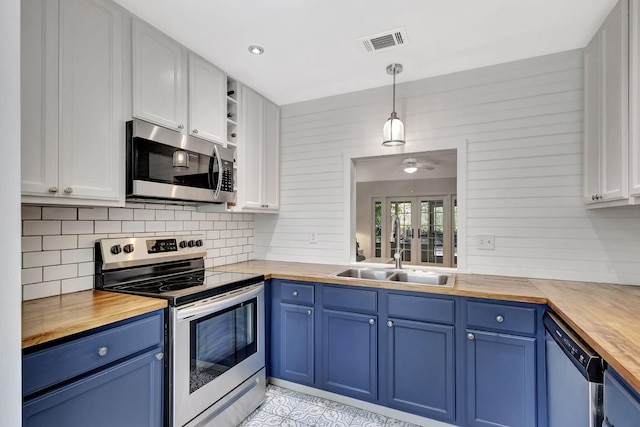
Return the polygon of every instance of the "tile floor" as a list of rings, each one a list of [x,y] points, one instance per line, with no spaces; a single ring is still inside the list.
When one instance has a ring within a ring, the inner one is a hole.
[[[271,426],[294,427],[309,427],[313,426],[324,427],[418,427],[415,425],[337,402],[305,394],[288,389],[273,385],[267,385],[267,400],[246,419],[238,427],[256,427]]]

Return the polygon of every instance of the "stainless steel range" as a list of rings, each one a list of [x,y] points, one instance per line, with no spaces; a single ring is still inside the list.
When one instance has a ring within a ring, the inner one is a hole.
[[[167,355],[167,369],[168,373],[166,425],[174,427],[235,426],[265,399],[265,381],[264,275],[221,272],[204,269],[205,250],[203,236],[189,235],[185,236],[142,238],[115,238],[98,240],[95,247],[95,289],[168,299],[169,305]]]

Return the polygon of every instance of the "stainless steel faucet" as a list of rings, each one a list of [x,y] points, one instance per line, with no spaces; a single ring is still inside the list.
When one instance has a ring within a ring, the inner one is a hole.
[[[400,248],[400,235],[401,227],[399,217],[396,215],[394,215],[391,222],[391,232],[389,241],[392,243],[396,242],[395,252],[393,256],[395,260],[395,269],[402,269],[401,259],[401,255],[404,250]]]

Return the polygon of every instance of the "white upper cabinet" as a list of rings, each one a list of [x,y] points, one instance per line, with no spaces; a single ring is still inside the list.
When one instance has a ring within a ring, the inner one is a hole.
[[[65,204],[99,204],[118,205],[123,203],[124,177],[122,158],[124,135],[124,123],[122,112],[122,10],[112,2],[100,0],[33,0],[22,2],[22,145],[22,186],[23,202]]]
[[[629,4],[630,12],[630,43],[629,48],[630,54],[629,109],[629,113],[630,121],[629,126],[630,158],[631,162],[630,167],[631,172],[630,189],[630,195],[634,197],[635,202],[638,203],[640,195],[640,1],[636,0],[632,0]]]
[[[628,129],[629,111],[628,107],[629,65],[629,24],[628,0],[620,0],[586,48],[584,55],[584,201],[587,207],[604,207],[629,204],[629,150]]]
[[[193,53],[189,53],[189,131],[192,135],[215,142],[223,144],[225,140],[226,122],[225,118],[226,112],[226,92],[227,82],[225,73]]]
[[[132,30],[133,76],[133,115],[137,117],[168,128],[186,132],[187,116],[186,50],[179,44],[158,30],[134,18]]]
[[[279,132],[280,112],[279,107],[247,87],[242,87],[240,107],[242,111],[241,118],[238,152],[238,168],[239,172],[238,195],[241,209],[245,211],[270,212],[277,212],[279,208]]]

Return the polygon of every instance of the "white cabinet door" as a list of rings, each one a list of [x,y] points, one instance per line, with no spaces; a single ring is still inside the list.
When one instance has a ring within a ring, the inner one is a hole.
[[[134,20],[132,29],[133,81],[133,116],[167,127],[185,132],[186,120],[186,51],[176,42],[154,28],[138,20]]]
[[[59,180],[61,196],[118,200],[122,194],[123,172],[121,153],[124,142],[124,123],[122,116],[121,25],[122,21],[121,10],[111,2],[100,0],[62,0],[60,4],[60,121]]]
[[[610,202],[626,203],[628,199],[629,176],[628,111],[628,69],[629,65],[628,38],[628,0],[620,0],[614,8],[585,50],[585,67],[584,90],[585,100],[584,187],[584,200],[587,205],[613,206]]]
[[[46,195],[58,190],[58,107],[57,103],[58,97],[58,5],[56,1],[21,1],[21,153],[22,194],[38,196]]]
[[[220,70],[193,53],[189,53],[189,134],[218,143],[224,144],[225,140],[226,92],[226,75]]]
[[[278,106],[270,102],[265,100],[264,105],[264,155],[263,196],[264,208],[270,210],[279,210],[279,157],[280,123],[280,110]]]
[[[262,209],[262,193],[261,189],[264,163],[263,142],[263,98],[258,94],[247,87],[243,87],[241,101],[242,116],[241,135],[241,142],[238,148],[238,167],[240,174],[238,189],[241,208],[256,209]]]
[[[122,115],[122,10],[113,3],[103,0],[22,1],[22,53],[21,58],[23,70],[22,93],[23,104],[22,129],[22,192],[24,202],[67,204],[101,204],[118,205],[123,202],[123,159],[124,123]]]

